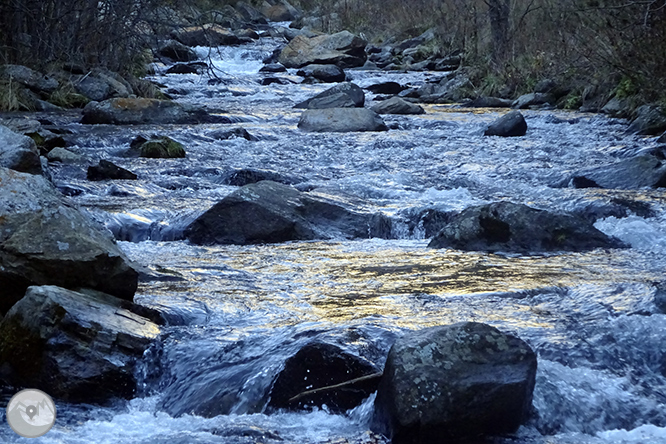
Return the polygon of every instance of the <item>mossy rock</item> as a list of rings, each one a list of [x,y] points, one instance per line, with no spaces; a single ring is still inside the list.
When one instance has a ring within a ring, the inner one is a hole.
[[[140,146],[140,156],[148,158],[183,158],[187,155],[182,144],[168,137],[162,137],[160,138],[147,141]]]

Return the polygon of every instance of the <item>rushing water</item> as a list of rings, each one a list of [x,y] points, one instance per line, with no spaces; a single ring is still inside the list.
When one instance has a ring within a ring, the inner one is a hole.
[[[58,424],[38,442],[49,444],[96,442],[100,444],[133,443],[375,443],[383,440],[367,431],[372,399],[345,415],[334,415],[325,409],[308,412],[266,412],[266,390],[287,358],[313,338],[335,343],[382,366],[391,342],[406,330],[469,320],[485,322],[522,337],[539,353],[539,366],[534,398],[535,417],[515,435],[497,441],[521,444],[666,443],[666,315],[658,314],[653,302],[656,282],[663,281],[666,262],[666,192],[658,190],[619,191],[555,187],[580,168],[607,164],[656,145],[654,140],[625,134],[627,122],[596,115],[549,111],[525,111],[529,129],[526,138],[483,138],[483,128],[503,111],[471,110],[453,106],[429,105],[424,116],[385,116],[391,131],[383,133],[307,134],[296,129],[300,112],[291,107],[331,85],[259,85],[261,61],[277,44],[268,38],[255,44],[209,52],[222,82],[210,85],[208,77],[192,75],[155,76],[181,102],[207,106],[213,112],[229,116],[237,124],[116,128],[68,123],[79,144],[70,149],[95,161],[103,157],[139,174],[139,181],[87,182],[81,166],[52,165],[54,179],[83,209],[114,232],[122,249],[134,260],[163,277],[141,283],[135,301],[163,310],[186,325],[166,327],[159,345],[147,353],[141,368],[141,394],[133,400],[104,407],[58,404]],[[268,169],[300,179],[298,187],[329,196],[356,210],[382,212],[393,219],[393,240],[332,240],[246,246],[194,246],[182,240],[183,227],[236,187],[221,184],[226,173],[239,168]],[[426,249],[428,232],[422,217],[425,210],[453,211],[501,199],[598,218],[596,227],[629,243],[632,249],[524,256]],[[135,134],[166,134],[186,144],[187,158],[177,160],[131,159],[121,156]],[[388,79],[415,86],[442,74],[349,71],[350,77],[362,87]],[[242,126],[260,140],[215,140],[208,135],[213,129]],[[212,418],[198,416],[196,409],[216,396],[224,401]],[[23,442],[9,431],[0,430],[3,442]],[[278,76],[296,81],[294,72]]]

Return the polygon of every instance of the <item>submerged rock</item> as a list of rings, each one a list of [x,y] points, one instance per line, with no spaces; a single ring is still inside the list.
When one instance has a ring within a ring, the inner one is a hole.
[[[210,115],[203,109],[189,109],[178,103],[166,100],[139,98],[115,98],[99,102],[91,102],[84,108],[81,123],[88,124],[110,124],[121,125],[144,124],[186,124],[209,123],[226,123],[225,119]]]
[[[284,184],[292,185],[303,181],[299,178],[278,173],[274,171],[262,170],[246,168],[233,171],[224,175],[221,182],[226,185],[239,186],[244,186],[266,180]]]
[[[55,285],[67,288],[89,287],[131,301],[137,288],[138,274],[108,233],[103,232],[77,209],[68,205],[61,194],[44,178],[0,168],[0,286],[3,290],[0,300],[0,313],[4,313],[23,296],[27,287],[31,285]]]
[[[399,97],[394,97],[378,103],[371,108],[373,111],[379,114],[388,114],[411,115],[425,114],[425,110],[421,106],[407,101]]]
[[[116,165],[109,161],[103,159],[99,161],[98,166],[91,166],[88,168],[87,175],[88,180],[94,181],[109,180],[136,180],[138,176],[130,171]]]
[[[390,81],[386,81],[388,82],[383,82],[376,84],[371,85],[365,88],[375,94],[387,94],[391,95],[398,94],[408,88],[396,82]]]
[[[230,129],[221,129],[212,131],[206,134],[209,137],[219,140],[225,140],[237,138],[243,138],[249,141],[258,141],[259,139],[255,136],[251,134],[245,129],[241,127]]]
[[[186,155],[185,149],[181,143],[174,140],[167,136],[152,137],[151,139],[146,139],[140,136],[132,141],[128,155],[149,158],[184,158]]]
[[[345,352],[337,346],[324,343],[314,343],[305,346],[286,361],[283,369],[277,376],[272,387],[268,406],[273,408],[300,409],[326,406],[334,412],[343,412],[359,405],[376,390],[379,382],[379,370],[372,364],[364,359]],[[359,379],[365,378],[350,384],[334,389],[315,391],[320,389]]]
[[[296,74],[307,79],[315,79],[322,82],[328,83],[343,82],[346,77],[344,70],[336,65],[332,65],[310,64],[300,69]]]
[[[39,388],[54,396],[70,401],[101,403],[115,397],[129,399],[134,396],[136,389],[135,369],[144,352],[156,338],[160,331],[158,326],[149,320],[123,308],[122,301],[102,293],[81,293],[53,286],[29,287],[24,297],[12,307],[0,324],[0,376],[12,384]]]
[[[298,128],[307,132],[344,132],[367,131],[387,131],[388,128],[380,116],[374,111],[364,108],[330,108],[328,109],[312,109],[304,111],[298,123]]]
[[[381,227],[381,219],[371,214],[355,213],[332,201],[302,193],[290,186],[270,181],[262,181],[257,183],[244,186],[223,199],[189,225],[185,231],[185,237],[195,244],[239,244],[276,243],[297,240],[307,240],[335,238],[366,238],[384,234],[377,229]]]
[[[513,432],[526,420],[531,408],[537,365],[536,355],[524,341],[481,323],[466,322],[447,326],[435,327],[407,334],[391,347],[377,395],[372,426],[373,430],[383,433],[395,444],[408,443],[429,444],[459,442],[475,442],[485,435],[494,435]]]
[[[16,171],[34,174],[42,174],[42,167],[39,152],[34,141],[29,137],[17,133],[0,124],[0,167],[8,168]]]
[[[305,101],[296,104],[293,108],[308,109],[342,108],[347,107],[363,107],[365,102],[365,94],[359,86],[350,82],[345,82],[328,89],[317,95]]]
[[[279,56],[278,61],[287,68],[300,68],[312,64],[336,64],[342,68],[346,68],[362,66],[366,61],[365,48],[368,42],[346,31],[342,31],[332,35],[321,35],[310,38],[303,35],[296,36],[282,51]]]
[[[622,242],[599,231],[588,221],[581,217],[569,214],[559,214],[532,208],[525,205],[508,202],[498,202],[490,204],[468,208],[450,219],[443,229],[429,243],[429,248],[453,248],[463,250],[498,252],[499,251],[526,253],[552,251],[582,251],[598,248],[621,248],[626,247]]]
[[[572,185],[576,188],[598,187],[609,189],[638,189],[646,187],[656,188],[661,187],[666,187],[666,163],[662,151],[656,150],[650,153],[643,154],[632,158],[624,159],[612,164],[583,170],[576,172],[571,180]]]
[[[511,111],[493,122],[489,126],[484,133],[485,136],[518,137],[523,136],[527,133],[527,124],[522,114],[518,111]]]

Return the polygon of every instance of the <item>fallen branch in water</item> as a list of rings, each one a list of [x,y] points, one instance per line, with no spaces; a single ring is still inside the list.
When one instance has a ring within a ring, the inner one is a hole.
[[[346,387],[357,383],[364,382],[369,380],[376,379],[381,377],[383,373],[382,372],[378,372],[372,374],[353,379],[348,381],[333,385],[310,390],[301,393],[289,399],[288,403],[296,402],[305,397],[322,392]]]

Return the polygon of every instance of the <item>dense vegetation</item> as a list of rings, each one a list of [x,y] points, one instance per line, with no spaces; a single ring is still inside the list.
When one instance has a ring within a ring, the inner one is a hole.
[[[306,12],[326,18],[324,31],[347,29],[361,34],[372,42],[382,42],[415,36],[429,29],[436,31],[437,38],[430,51],[444,55],[462,50],[465,65],[472,68],[472,82],[482,94],[510,97],[531,90],[538,81],[549,78],[568,84],[572,91],[569,97],[571,107],[577,107],[586,89],[593,85],[608,97],[631,98],[634,106],[647,102],[666,102],[666,0],[338,0],[302,0],[291,2]],[[167,29],[184,16],[197,20],[196,10],[217,9],[238,2],[230,0],[0,0],[0,63],[18,63],[43,69],[58,64],[75,62],[88,66],[101,66],[114,70],[139,72],[149,46],[157,31]]]

